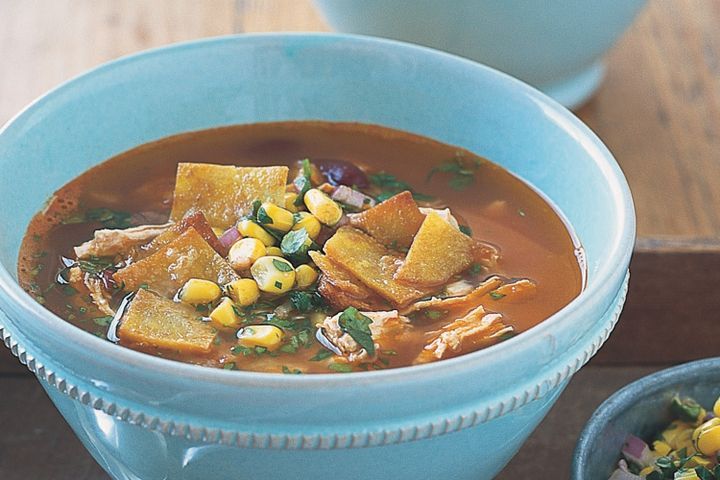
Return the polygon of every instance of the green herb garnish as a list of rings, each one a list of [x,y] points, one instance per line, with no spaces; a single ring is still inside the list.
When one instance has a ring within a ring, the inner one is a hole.
[[[334,355],[331,351],[324,349],[320,349],[314,356],[310,358],[310,361],[321,361],[331,357]]]
[[[105,228],[112,229],[124,229],[131,226],[131,213],[112,210],[108,208],[101,207],[99,208],[92,208],[87,210],[83,213],[77,212],[65,218],[62,223],[65,224],[74,224],[92,222],[100,222]]]
[[[235,370],[236,366],[235,362],[228,362],[223,365],[223,369],[226,370]]]
[[[284,365],[282,367],[282,373],[287,374],[302,374],[303,372],[297,368],[291,369],[288,367]]]
[[[694,400],[690,398],[681,399],[680,397],[676,395],[672,399],[670,408],[672,413],[680,420],[688,422],[696,422],[702,411],[702,407]]]
[[[66,296],[73,296],[77,294],[79,292],[75,288],[69,285],[65,284],[66,285],[61,285],[60,288],[61,292]]]
[[[275,281],[274,284],[275,288],[280,289],[282,289],[283,285],[282,282],[278,281]]]
[[[416,201],[432,201],[434,197],[414,191],[412,187],[407,183],[400,180],[395,176],[386,172],[381,172],[369,175],[369,179],[372,184],[383,191],[375,197],[378,202],[385,201],[393,196],[406,190],[411,192]]]
[[[274,267],[279,271],[284,272],[288,272],[293,271],[293,267],[287,263],[281,260],[277,259],[273,259],[272,262]]]
[[[352,367],[350,364],[342,363],[329,363],[328,368],[336,372],[343,373],[347,373],[352,372]]]
[[[468,236],[472,236],[472,230],[469,226],[465,225],[459,225],[459,229],[460,231]]]
[[[425,317],[432,320],[437,320],[443,317],[447,312],[444,312],[436,310],[425,310],[424,313]]]
[[[365,349],[370,356],[375,355],[375,345],[372,338],[372,334],[369,327],[373,320],[362,314],[354,307],[347,307],[341,314],[338,320],[338,323],[342,331],[349,334],[359,345]]]
[[[108,257],[101,257],[91,256],[86,259],[79,260],[77,264],[84,273],[88,273],[94,275],[99,274],[106,270],[114,267],[113,263],[112,258]]]
[[[312,181],[311,183],[312,170],[310,162],[307,158],[302,161],[302,174],[295,179],[293,183],[298,191],[298,195],[294,202],[294,206],[302,206],[304,203],[304,199],[305,193],[312,188]]]
[[[448,183],[450,187],[456,190],[463,190],[475,182],[475,175],[482,163],[479,159],[474,158],[470,159],[465,158],[463,154],[458,152],[455,157],[431,169],[427,177],[427,181],[430,181],[436,173],[444,173],[450,175]]]
[[[264,208],[264,207],[261,206],[257,211],[256,216],[256,218],[259,224],[263,225],[272,224],[273,222],[272,218],[268,215]]]
[[[294,264],[300,264],[305,262],[309,259],[307,254],[309,250],[313,250],[319,248],[311,239],[306,229],[304,227],[297,230],[293,230],[287,233],[282,239],[280,247],[284,255]]]
[[[289,294],[289,298],[291,303],[296,310],[303,313],[314,311],[320,311],[325,309],[325,303],[323,298],[318,292],[313,290],[314,291],[294,291]]]
[[[496,291],[493,291],[489,293],[490,297],[494,299],[495,300],[499,300],[505,297],[506,295]]]
[[[113,319],[113,316],[101,316],[103,317],[99,317],[93,318],[93,322],[97,325],[100,326],[105,327],[109,326]]]

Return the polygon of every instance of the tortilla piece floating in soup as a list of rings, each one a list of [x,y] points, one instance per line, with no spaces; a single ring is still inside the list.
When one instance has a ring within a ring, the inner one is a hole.
[[[161,349],[173,349],[181,352],[196,353],[209,353],[217,333],[213,327],[199,318],[196,310],[182,303],[177,303],[157,295],[145,289],[140,289],[135,296],[129,306],[117,331],[121,344],[131,345],[136,344],[143,347],[151,347]]]
[[[150,256],[121,269],[114,274],[113,279],[127,291],[135,291],[143,286],[165,297],[172,298],[180,288],[191,278],[210,280],[224,285],[238,278],[237,274],[223,258],[218,255],[194,228],[190,228],[177,238],[162,247]]]
[[[191,209],[199,210],[203,212],[212,226],[224,229],[234,225],[240,217],[251,211],[253,201],[258,200],[282,205],[289,168],[284,166],[262,167],[241,167],[195,163],[178,163],[172,210],[170,217],[172,221],[178,221]]]
[[[138,147],[94,167],[55,192],[49,207],[34,217],[22,242],[17,273],[22,287],[48,309],[78,327],[119,345],[171,360],[224,369],[291,374],[368,372],[443,360],[494,345],[537,325],[575,298],[583,289],[584,273],[575,253],[580,247],[556,211],[528,185],[496,165],[469,152],[407,133],[371,125],[317,122],[282,122],[228,127],[182,134]]]

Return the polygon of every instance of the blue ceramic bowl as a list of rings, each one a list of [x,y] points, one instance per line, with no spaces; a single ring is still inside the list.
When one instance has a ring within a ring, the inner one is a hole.
[[[264,35],[226,37],[171,46],[114,61],[69,82],[36,101],[0,131],[0,311],[0,331],[7,345],[33,370],[55,404],[94,457],[116,479],[294,478],[436,478],[471,479],[490,478],[506,464],[549,409],[571,377],[599,348],[614,326],[625,297],[628,264],[634,240],[634,212],[627,184],[612,156],[592,132],[564,108],[528,86],[481,65],[425,48],[370,38],[328,35]],[[563,210],[585,247],[589,276],[587,289],[564,309],[526,333],[495,346],[457,358],[423,366],[345,375],[281,375],[211,369],[170,361],[113,345],[66,323],[43,308],[19,288],[14,275],[19,244],[28,221],[55,189],[100,161],[138,145],[177,133],[231,124],[300,119],[367,122],[405,130],[470,149],[497,162],[533,183]]]
[[[594,413],[581,434],[575,451],[572,469],[572,480],[604,480],[608,478],[617,465],[622,447],[627,435],[632,434],[641,438],[651,438],[666,427],[674,417],[670,413],[669,407],[672,397],[677,394],[691,397],[707,408],[711,408],[720,394],[720,357],[688,363],[664,370],[642,378],[621,389],[604,402]]]
[[[570,109],[584,102],[598,86],[603,76],[604,68],[601,58],[630,24],[646,0],[575,0],[571,1],[483,0],[314,0],[332,27],[341,32],[379,36],[421,44],[470,58],[512,75],[535,86]]]

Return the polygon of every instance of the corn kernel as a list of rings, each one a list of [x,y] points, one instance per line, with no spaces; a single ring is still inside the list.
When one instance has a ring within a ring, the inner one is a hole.
[[[299,207],[295,203],[298,197],[297,193],[293,192],[286,192],[284,195],[284,208],[290,212],[295,213],[299,211]]]
[[[285,333],[279,328],[273,325],[251,325],[240,330],[237,335],[238,343],[246,347],[264,347],[271,351],[275,350],[281,343]]]
[[[252,279],[248,278],[235,280],[225,285],[226,294],[239,306],[244,307],[254,304],[258,299],[260,295],[260,292],[256,282]]]
[[[228,260],[231,266],[236,270],[240,271],[249,269],[256,260],[266,254],[266,247],[260,240],[250,237],[246,237],[233,244],[228,253]]]
[[[218,237],[222,236],[224,232],[224,230],[220,228],[216,227],[211,227],[212,230],[214,234]]]
[[[270,202],[265,202],[259,207],[256,218],[263,226],[283,232],[288,232],[294,224],[293,213]]]
[[[699,426],[693,433],[692,438],[694,445],[699,452],[705,455],[712,455],[719,451],[720,451],[720,418],[714,418]]]
[[[268,247],[266,250],[266,255],[275,256],[284,256],[282,251],[280,247],[276,247],[274,246],[272,247]]]
[[[306,264],[298,266],[295,270],[296,276],[296,283],[299,288],[305,288],[310,286],[317,280],[318,276],[318,272],[313,268]]]
[[[321,230],[321,225],[318,219],[313,215],[307,212],[299,212],[294,216],[295,220],[295,223],[292,228],[292,230],[298,230],[304,227],[308,234],[311,239],[316,239],[319,234]]]
[[[276,256],[263,256],[256,260],[251,268],[251,274],[257,283],[260,291],[277,294],[284,293],[292,289],[295,282],[296,273],[291,263],[282,257]]]
[[[276,244],[276,239],[255,222],[251,220],[245,219],[238,222],[237,228],[241,235],[248,237],[259,239],[265,246],[272,246]]]
[[[690,468],[693,468],[701,466],[707,468],[712,468],[712,461],[704,457],[699,455],[695,455],[690,458],[685,465]],[[687,455],[692,455],[692,453],[688,451]]]
[[[665,456],[669,454],[671,452],[672,448],[666,442],[659,440],[657,440],[653,442],[652,447],[653,451],[660,455],[661,456]]]
[[[212,281],[202,279],[192,278],[187,281],[178,293],[177,298],[183,302],[195,305],[206,304],[215,301],[220,297],[221,293],[220,287]]]
[[[716,401],[713,407],[713,413],[714,413],[716,417],[720,417],[720,396]]]
[[[221,301],[209,315],[213,324],[218,327],[236,327],[240,324],[240,319],[235,311],[233,301],[229,298],[225,297]]]
[[[341,219],[343,212],[339,204],[333,201],[328,195],[317,189],[313,188],[306,192],[304,198],[304,202],[309,211],[322,223],[329,226],[333,226]]]

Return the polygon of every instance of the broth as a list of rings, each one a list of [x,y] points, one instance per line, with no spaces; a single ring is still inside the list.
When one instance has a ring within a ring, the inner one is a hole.
[[[105,339],[118,322],[99,310],[84,289],[56,283],[59,274],[74,256],[73,248],[92,238],[95,230],[105,227],[123,227],[166,222],[171,211],[178,164],[191,162],[248,166],[295,165],[298,160],[343,159],[371,174],[386,173],[386,177],[404,182],[413,188],[418,204],[449,208],[464,229],[468,226],[474,238],[498,247],[501,255],[496,264],[471,267],[453,276],[453,281],[464,280],[474,286],[496,275],[506,283],[525,278],[533,285],[533,295],[512,301],[496,292],[484,295],[481,303],[487,312],[499,312],[512,334],[521,333],[557,312],[581,292],[585,275],[577,256],[578,247],[558,213],[533,189],[502,168],[469,152],[422,137],[378,126],[307,121],[232,126],[182,134],[146,144],[112,158],[86,172],[60,189],[31,221],[21,247],[18,270],[20,285],[52,312],[81,328]],[[317,340],[315,325],[321,317],[332,316],[341,310],[330,306],[321,313],[286,312],[280,327],[284,333],[283,347],[274,351],[238,346],[237,329],[219,329],[209,351],[198,354],[124,341],[121,335],[118,343],[162,357],[220,368],[291,373],[325,373],[390,368],[414,364],[434,333],[448,324],[448,308],[440,315],[429,310],[408,313],[410,325],[400,337],[385,339],[371,361],[349,362],[335,355]],[[287,297],[262,293],[260,308],[242,313],[255,320],[277,312],[278,305],[287,304]],[[478,349],[512,336],[505,335],[464,346],[452,356]],[[470,173],[458,167],[438,167],[459,156],[477,166]],[[128,292],[118,289],[109,300],[115,310]],[[374,195],[384,188],[375,184],[370,189]],[[428,295],[439,295],[437,290],[428,289]]]

